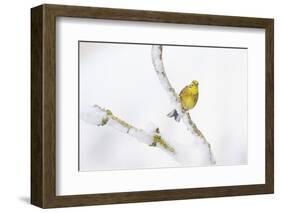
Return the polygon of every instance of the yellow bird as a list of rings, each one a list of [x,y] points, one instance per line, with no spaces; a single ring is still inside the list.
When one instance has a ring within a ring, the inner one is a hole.
[[[181,103],[182,109],[186,111],[190,110],[194,108],[198,100],[199,91],[198,88],[198,81],[194,80],[193,80],[190,85],[187,86],[182,89],[179,95]],[[180,118],[178,113],[174,108],[174,110],[170,112],[167,116],[170,117],[174,117],[174,118],[176,121],[180,121]]]

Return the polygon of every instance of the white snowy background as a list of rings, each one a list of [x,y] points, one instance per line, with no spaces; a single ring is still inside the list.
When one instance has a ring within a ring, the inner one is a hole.
[[[247,49],[174,46],[163,46],[163,59],[167,75],[172,85],[178,92],[193,80],[199,80],[199,99],[197,105],[191,112],[192,118],[211,145],[218,165],[239,165],[247,163]],[[138,128],[149,129],[152,122],[160,127],[161,133],[167,137],[180,142],[187,140],[185,125],[176,122],[165,115],[172,110],[172,106],[166,93],[161,86],[154,70],[151,58],[151,45],[80,42],[80,113],[90,106],[96,104],[109,109],[116,115]],[[80,119],[79,159],[79,171],[109,170],[118,169],[137,169],[181,166],[165,153],[158,149],[136,142],[134,138],[108,127],[98,127],[87,123]]]

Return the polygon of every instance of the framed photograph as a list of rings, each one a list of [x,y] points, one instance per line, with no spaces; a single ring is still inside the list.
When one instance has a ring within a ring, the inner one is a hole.
[[[42,5],[31,9],[31,121],[32,125],[31,140],[31,203],[42,208],[122,203],[260,194],[273,193],[274,186],[274,19],[178,13],[101,8],[55,5]]]

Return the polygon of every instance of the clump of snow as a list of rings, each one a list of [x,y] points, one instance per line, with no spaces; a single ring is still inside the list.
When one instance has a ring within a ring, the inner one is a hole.
[[[185,125],[186,125],[187,129],[191,131],[192,129],[191,125],[190,124],[189,120],[186,114],[182,114],[182,120]]]
[[[90,107],[81,113],[81,118],[86,122],[95,125],[101,125],[103,120],[107,118],[107,114],[106,113],[103,109],[96,105]]]
[[[208,146],[199,138],[194,136],[193,141],[185,141],[183,144],[182,142],[174,145],[177,151],[177,155],[175,157],[178,162],[181,162],[182,165],[187,166],[203,166],[212,165],[212,163],[210,160],[210,155]]]
[[[109,119],[107,123],[107,125],[108,125],[119,131],[123,133],[127,133],[128,129],[129,128],[127,128],[117,121],[112,119]]]
[[[150,122],[147,124],[146,125],[144,129],[146,133],[147,131],[147,133],[152,135],[156,133],[156,129],[158,128],[154,123]]]
[[[144,131],[140,129],[134,129],[136,128],[132,129],[131,129],[129,133],[132,136],[136,138],[139,142],[144,143],[148,145],[151,145],[153,142],[153,137],[149,134],[148,134]]]
[[[167,140],[172,147],[176,150],[175,155],[173,155],[174,159],[178,162],[183,166],[205,166],[212,165],[212,163],[210,160],[210,155],[208,147],[201,138],[195,136],[189,132],[186,132],[185,140],[180,141],[176,141],[169,137],[167,133],[163,131],[162,136],[163,138],[167,139]]]

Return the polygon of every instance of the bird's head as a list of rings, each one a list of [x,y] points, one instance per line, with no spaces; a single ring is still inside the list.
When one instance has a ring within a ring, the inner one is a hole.
[[[193,80],[192,83],[192,85],[197,86],[199,85],[197,84],[199,84],[197,80]]]

